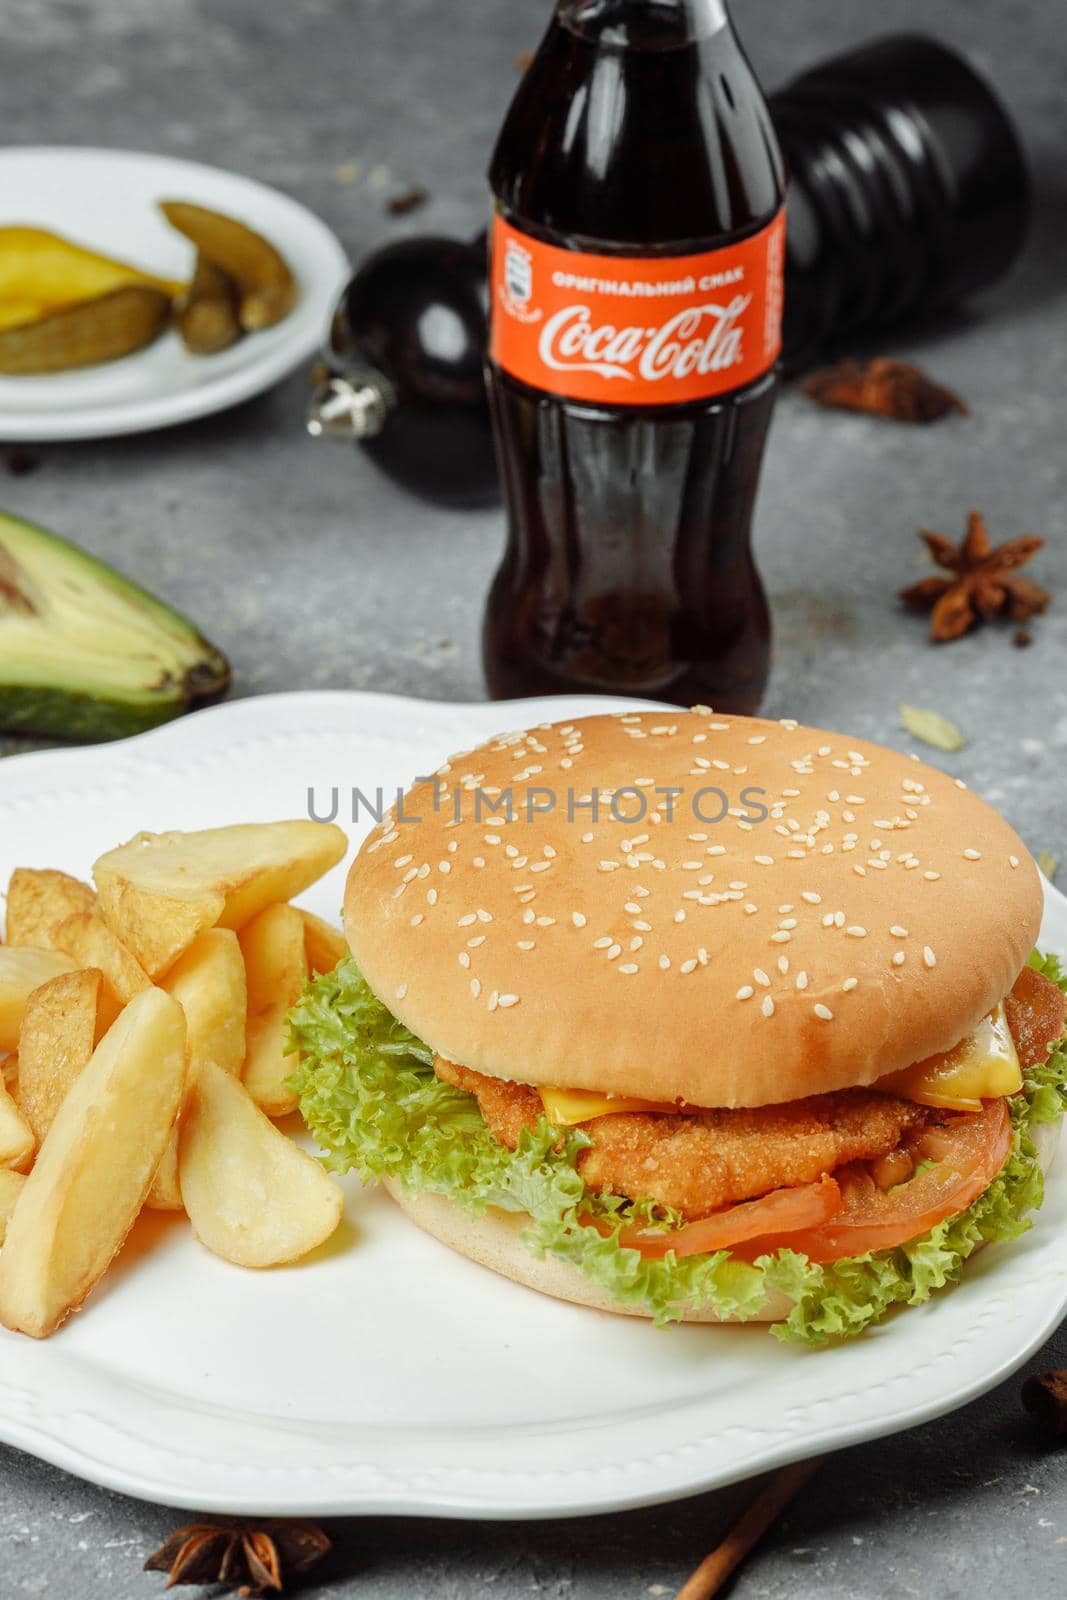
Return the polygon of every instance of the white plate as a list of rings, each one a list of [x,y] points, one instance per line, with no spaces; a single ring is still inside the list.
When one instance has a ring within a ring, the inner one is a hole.
[[[185,279],[191,275],[194,249],[159,213],[155,203],[162,198],[188,199],[235,216],[266,235],[287,257],[300,284],[300,298],[292,313],[276,327],[248,336],[217,356],[195,357],[185,352],[176,333],[169,331],[146,350],[118,361],[66,374],[0,378],[0,439],[34,441],[95,438],[148,431],[208,415],[254,396],[280,380],[318,349],[348,269],[346,254],[334,234],[305,207],[274,189],[236,174],[168,156],[99,149],[32,147],[0,151],[0,225],[24,224],[49,228],[100,252],[112,254],[168,278]]]
[[[320,1260],[268,1274],[243,1273],[202,1251],[181,1221],[150,1218],[83,1313],[45,1344],[0,1332],[0,1438],[98,1483],[145,1498],[206,1510],[288,1514],[429,1513],[460,1517],[549,1517],[623,1509],[710,1488],[795,1459],[908,1427],[959,1406],[1011,1373],[1048,1337],[1067,1307],[1067,1164],[1059,1166],[1035,1228],[1017,1243],[985,1251],[960,1286],[843,1348],[819,1353],[783,1348],[762,1329],[680,1327],[666,1332],[544,1299],[459,1258],[411,1226],[386,1198],[350,1183],[346,1229]],[[53,865],[86,874],[97,852],[141,828],[187,827],[306,814],[307,791],[401,786],[451,752],[508,727],[620,706],[618,702],[574,700],[455,706],[355,693],[266,697],[217,708],[124,744],[34,755],[0,761],[0,881],[15,864]],[[1051,948],[1067,951],[1067,901],[1050,889],[1044,936]],[[336,917],[344,878],[340,867],[307,900],[316,911]]]

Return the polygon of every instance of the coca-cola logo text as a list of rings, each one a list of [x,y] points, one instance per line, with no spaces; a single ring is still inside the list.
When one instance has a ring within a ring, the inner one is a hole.
[[[547,320],[540,334],[539,351],[543,364],[556,371],[586,371],[608,379],[656,382],[724,371],[743,362],[743,327],[739,324],[753,297],[737,294],[725,305],[713,303],[685,308],[657,328],[640,326],[617,327],[609,322],[595,327],[590,306],[576,305],[563,308]]]

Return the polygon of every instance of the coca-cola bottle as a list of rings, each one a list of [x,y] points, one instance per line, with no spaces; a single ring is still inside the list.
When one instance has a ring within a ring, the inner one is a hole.
[[[770,626],[765,596],[750,551],[750,523],[775,398],[782,311],[785,224],[783,163],[766,105],[721,0],[558,0],[549,29],[506,118],[489,174],[496,204],[491,243],[490,396],[509,517],[508,547],[488,600],[483,647],[489,688],[495,697],[582,691],[634,694],[743,712],[755,710],[767,679]]]

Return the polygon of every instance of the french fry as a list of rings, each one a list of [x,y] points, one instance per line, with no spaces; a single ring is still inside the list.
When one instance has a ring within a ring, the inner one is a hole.
[[[214,1254],[243,1267],[266,1268],[295,1261],[333,1235],[343,1210],[343,1193],[312,1158],[271,1124],[238,1081],[208,1061],[192,1089],[180,1135],[179,1156],[181,1192],[196,1235]]]
[[[269,906],[242,930],[240,940],[248,984],[247,1049],[243,1073],[244,1083],[255,1104],[269,1116],[285,1116],[296,1108],[297,1098],[285,1083],[297,1066],[296,1056],[287,1054],[288,1012],[299,996],[307,977],[304,925],[300,912],[286,903]]]
[[[103,880],[100,889],[101,911],[110,928],[134,955],[148,976],[154,980],[166,973],[203,932],[217,923],[225,908],[224,896],[214,890],[187,894],[161,893],[137,887],[123,878]]]
[[[103,977],[103,986],[100,998],[101,1027],[106,1030],[124,1007],[138,994],[151,986],[148,976],[126,946],[120,941],[96,911],[75,913],[61,924],[54,934],[57,949],[73,958],[80,968],[99,968]]]
[[[181,1006],[162,991],[151,987],[135,997],[103,1039],[62,1104],[17,1201],[0,1258],[0,1323],[40,1339],[54,1331],[85,1300],[120,1248],[143,1203],[181,1107],[185,1080],[185,1022]]]
[[[34,989],[61,973],[73,970],[78,963],[64,953],[5,945],[0,948],[0,1050],[17,1051],[19,1033],[27,999]]]
[[[237,936],[231,930],[213,929],[203,932],[165,976],[161,986],[181,1004],[186,1017],[189,1087],[194,1083],[204,1062],[210,1060],[233,1076],[240,1076],[245,1056],[247,999],[245,968]],[[182,1204],[178,1170],[178,1138],[176,1129],[156,1173],[147,1203],[152,1209],[181,1210]]]
[[[309,975],[332,972],[339,961],[349,954],[347,941],[343,933],[321,918],[310,912],[301,910],[300,914],[304,923],[306,961]]]
[[[38,1143],[43,1142],[67,1093],[91,1059],[98,1036],[98,1014],[103,982],[102,972],[93,968],[62,974],[34,990],[27,1001],[19,1037],[19,1072],[17,1102]]]
[[[0,1168],[24,1169],[31,1161],[36,1147],[36,1141],[32,1130],[4,1084],[0,1080]]]
[[[90,886],[63,872],[46,869],[17,868],[12,874],[7,893],[6,920],[6,937],[9,944],[54,950],[54,937],[58,928],[68,917],[82,911],[92,911],[96,902],[96,895]]]
[[[0,1246],[4,1243],[7,1227],[26,1179],[23,1174],[5,1169],[0,1169]]]
[[[100,858],[92,870],[106,921],[154,975],[160,973],[162,953],[151,947],[150,925],[162,915],[167,902],[200,906],[198,917],[190,916],[184,944],[167,952],[172,962],[203,928],[214,923],[239,931],[266,907],[302,892],[342,859],[348,846],[344,833],[334,825],[299,821],[239,825],[198,832],[144,833]],[[222,902],[217,915],[210,909]]]

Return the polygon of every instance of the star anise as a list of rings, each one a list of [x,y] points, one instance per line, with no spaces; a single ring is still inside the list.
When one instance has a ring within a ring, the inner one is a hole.
[[[331,1550],[331,1541],[319,1526],[299,1519],[272,1519],[261,1521],[221,1518],[190,1523],[178,1529],[146,1563],[144,1570],[168,1573],[167,1586],[224,1584],[246,1597],[258,1597],[283,1591],[288,1581],[305,1573]]]
[[[938,532],[922,531],[920,535],[935,560],[950,576],[929,576],[901,591],[900,598],[914,611],[932,611],[930,637],[933,642],[948,642],[963,636],[976,622],[1001,616],[1020,624],[1045,611],[1053,598],[1051,593],[1017,572],[1044,544],[1044,539],[1028,534],[994,547],[982,514],[974,509],[969,514],[966,537],[958,547]]]
[[[925,424],[938,420],[953,410],[966,416],[968,408],[958,395],[933,381],[918,366],[888,358],[875,358],[862,367],[853,360],[844,360],[832,367],[812,375],[803,385],[803,392],[817,403],[826,407],[864,412],[900,422]]]

